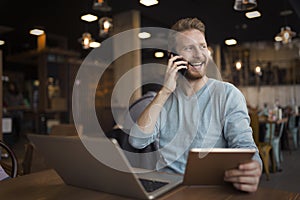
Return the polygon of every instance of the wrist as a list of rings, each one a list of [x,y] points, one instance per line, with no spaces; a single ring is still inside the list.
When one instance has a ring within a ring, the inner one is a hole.
[[[170,89],[164,86],[163,86],[159,92],[160,95],[165,96],[170,96],[172,92]]]
[[[168,99],[172,92],[173,91],[171,91],[168,89],[163,87],[157,94],[153,102],[156,104],[163,105],[167,99]]]

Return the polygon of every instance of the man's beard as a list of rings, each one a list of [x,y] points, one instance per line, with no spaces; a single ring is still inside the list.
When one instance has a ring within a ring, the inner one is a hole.
[[[187,70],[185,74],[185,78],[188,80],[197,80],[203,78],[205,75],[206,69],[206,65],[204,70],[201,70],[201,72],[197,71],[195,71]]]

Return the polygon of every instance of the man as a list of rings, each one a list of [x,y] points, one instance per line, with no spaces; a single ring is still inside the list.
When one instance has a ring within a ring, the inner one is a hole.
[[[157,162],[157,169],[177,173],[184,173],[188,152],[192,148],[257,148],[252,137],[252,131],[249,124],[250,120],[247,110],[246,101],[240,91],[231,84],[211,79],[206,76],[206,68],[208,64],[209,58],[205,36],[205,26],[201,21],[195,18],[187,18],[178,21],[171,29],[175,31],[170,34],[170,48],[172,52],[177,53],[169,59],[163,87],[141,115],[131,130],[129,140],[132,145],[137,148],[142,148],[154,141],[158,142],[162,159]],[[261,160],[257,151],[251,162],[239,165],[238,169],[229,170],[225,172],[224,180],[233,183],[234,187],[243,191],[252,192],[256,191],[258,186],[261,173]],[[176,72],[182,69],[187,69],[183,76]]]

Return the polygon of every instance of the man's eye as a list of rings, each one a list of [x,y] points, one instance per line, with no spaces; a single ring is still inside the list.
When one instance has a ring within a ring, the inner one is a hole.
[[[184,50],[187,51],[191,51],[192,49],[192,47],[185,47]]]

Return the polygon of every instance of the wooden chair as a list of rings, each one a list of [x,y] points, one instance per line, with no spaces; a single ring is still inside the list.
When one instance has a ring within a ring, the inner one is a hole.
[[[250,113],[249,111],[250,118],[251,120],[250,125],[252,129],[253,133],[253,137],[256,144],[258,148],[259,152],[261,158],[263,163],[264,171],[266,175],[267,180],[269,180],[270,176],[269,166],[270,156],[270,152],[272,148],[272,147],[269,143],[261,142],[259,140],[259,117],[257,112],[255,111],[251,111]]]
[[[18,176],[20,176],[32,173],[41,171],[46,170],[51,168],[51,166],[48,166],[47,162],[45,160],[44,156],[36,149],[34,144],[30,142],[29,142],[24,145],[25,149],[25,153],[23,158],[24,159],[19,162]]]
[[[59,125],[54,125],[52,126],[50,131],[50,135],[63,136],[79,136],[77,135],[82,133],[81,127],[79,131],[78,132],[74,124],[57,124]]]
[[[49,169],[49,167],[45,161],[43,155],[41,155],[39,151],[37,151],[32,143],[26,143],[25,146],[25,153],[24,158],[19,164],[20,168],[19,166],[17,173],[19,175],[23,175],[28,174],[32,172],[35,172],[47,169]],[[59,125],[54,125],[51,127],[49,136],[53,135],[58,136],[78,136],[78,134],[76,128],[74,124],[57,124]]]
[[[21,164],[22,166],[22,171],[17,173],[20,175],[22,175],[29,174],[31,171],[32,162],[33,158],[34,146],[32,143],[28,143],[26,144],[25,145],[25,153],[24,158]]]
[[[287,118],[282,118],[284,119],[278,120],[275,122],[271,122],[268,131],[268,137],[265,138],[265,142],[271,145],[272,147],[272,162],[273,172],[277,172],[276,171],[281,169],[280,166],[281,166],[280,163],[281,163],[283,159],[281,149],[281,143],[280,145],[282,135],[286,127],[286,124],[288,120]],[[276,125],[279,128],[277,129],[276,130]]]

